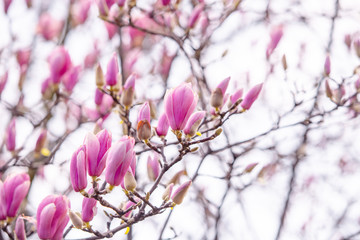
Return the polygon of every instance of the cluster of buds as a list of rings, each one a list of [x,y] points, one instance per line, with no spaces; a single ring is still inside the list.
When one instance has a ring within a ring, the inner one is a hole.
[[[217,87],[213,91],[211,95],[210,103],[213,108],[212,111],[213,115],[219,114],[229,97],[229,100],[230,98],[229,107],[237,109],[236,108],[239,103],[244,111],[250,109],[252,105],[257,99],[261,91],[263,84],[261,83],[256,85],[250,89],[243,99],[242,98],[243,93],[243,89],[239,89],[233,93],[230,97],[226,92],[230,79],[229,77],[221,81]]]

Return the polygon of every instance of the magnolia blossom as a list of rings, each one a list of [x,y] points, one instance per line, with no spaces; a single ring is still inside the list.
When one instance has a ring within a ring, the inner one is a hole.
[[[115,52],[112,57],[107,66],[107,72],[105,77],[106,83],[107,85],[111,86],[115,86],[117,82],[117,76],[119,72],[118,62],[117,60],[117,56]]]
[[[69,220],[69,218],[67,214],[70,207],[70,203],[66,196],[53,195],[49,195],[44,199],[42,201],[39,205],[37,209],[36,219],[37,221],[37,233],[40,239],[62,240],[63,231]]]
[[[266,55],[268,59],[270,56],[273,52],[277,46],[283,35],[283,27],[280,25],[273,28],[270,33],[270,37],[271,39],[268,45],[266,51]]]
[[[86,172],[87,174],[86,153],[86,149],[84,145],[82,145],[74,152],[71,159],[70,168],[70,177],[71,181],[74,191],[78,192],[83,190],[86,188],[87,184],[87,177]]]
[[[262,88],[263,84],[262,83],[253,87],[247,94],[244,98],[244,99],[241,104],[241,107],[246,110],[250,109],[250,108],[255,101],[258,97]]]
[[[165,112],[169,122],[169,124],[173,130],[180,130],[184,129],[187,121],[192,113],[195,109],[197,104],[198,98],[197,94],[193,92],[192,88],[190,83],[184,83],[179,86],[175,88],[170,90],[166,93],[165,100]]]
[[[88,168],[88,172],[89,176],[95,176],[99,177],[105,168],[108,150],[111,146],[112,136],[105,128],[95,135],[89,132],[85,140],[86,148],[86,156],[87,156],[86,160]]]
[[[48,61],[50,68],[50,74],[51,80],[54,84],[58,84],[61,80],[61,78],[66,72],[72,68],[72,63],[69,54],[65,48],[61,46],[54,49],[51,53],[48,59]]]
[[[135,153],[133,149],[135,142],[134,138],[128,136],[124,136],[116,143],[109,149],[107,160],[107,166],[105,172],[105,176],[106,182],[113,186],[118,186],[123,181],[124,177],[130,166],[132,162],[135,157]]]
[[[30,185],[30,179],[28,174],[26,173],[22,173],[18,174],[15,174],[8,177],[4,182],[4,191],[5,195],[6,207],[7,217],[15,217],[23,199],[25,198],[28,192]]]
[[[165,113],[163,113],[160,117],[158,121],[158,124],[156,128],[155,127],[156,132],[159,137],[165,137],[167,134],[169,126],[169,123],[167,117]]]
[[[63,26],[63,21],[58,20],[53,18],[50,14],[46,13],[43,13],[40,17],[37,28],[37,32],[42,35],[44,39],[49,40],[53,40],[54,38],[59,36],[62,30]]]
[[[97,200],[93,198],[88,198],[84,197],[82,204],[82,210],[81,217],[84,222],[90,222],[96,214],[97,213],[97,209],[96,204],[97,204]],[[88,192],[89,194],[90,195],[94,193],[94,191],[92,187]]]
[[[88,17],[88,15],[90,8],[91,4],[91,0],[82,0],[75,2],[72,6],[71,10],[72,18],[72,22],[75,26],[84,23]]]

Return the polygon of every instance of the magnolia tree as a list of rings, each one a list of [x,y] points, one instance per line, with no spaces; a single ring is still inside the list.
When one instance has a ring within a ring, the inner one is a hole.
[[[360,81],[360,36],[358,24],[359,3],[348,0],[309,1],[187,0],[2,0],[0,58],[1,130],[4,135],[0,151],[0,239],[199,239],[357,239],[360,235],[360,191],[355,183],[359,181],[359,132],[358,125]]]

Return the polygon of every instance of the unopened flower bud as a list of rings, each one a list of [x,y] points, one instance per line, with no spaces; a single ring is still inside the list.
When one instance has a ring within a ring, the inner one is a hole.
[[[16,120],[14,117],[10,122],[6,130],[5,139],[6,139],[5,143],[8,151],[13,151],[15,150],[16,140]]]
[[[132,173],[130,172],[132,171],[127,171],[124,178],[124,183],[125,189],[132,192],[133,191],[134,191],[137,185],[136,181]]]
[[[193,137],[196,133],[202,121],[205,116],[206,112],[204,111],[199,111],[194,113],[190,116],[190,117],[184,129],[184,132],[187,136],[189,138]]]
[[[163,113],[160,117],[158,123],[158,124],[155,130],[156,130],[157,135],[160,137],[165,137],[167,134],[169,127],[169,123],[167,117],[165,113]]]
[[[324,69],[324,74],[325,76],[329,76],[331,69],[331,67],[330,58],[328,54],[325,60]]]
[[[97,204],[97,200],[93,198],[88,198],[84,197],[82,204],[82,212],[81,217],[84,222],[90,222],[96,214],[97,213],[97,209],[96,204]],[[93,188],[91,188],[88,192],[89,195],[93,194],[94,192]]]
[[[115,86],[117,82],[117,75],[119,71],[118,63],[117,58],[117,57],[116,53],[114,53],[107,66],[106,79],[106,84],[111,87]]]
[[[15,228],[15,239],[20,240],[26,240],[26,237],[25,226],[23,218],[19,216],[16,221]]]
[[[352,41],[352,38],[350,34],[346,34],[344,40],[345,43],[348,49],[349,50],[350,50]]]
[[[46,129],[42,129],[42,130],[37,140],[34,152],[37,154],[39,154],[45,145],[47,137],[47,131]]]
[[[81,214],[76,213],[71,210],[70,209],[68,214],[72,223],[76,228],[81,229],[82,229],[83,225],[83,222],[80,216],[79,215]]]
[[[219,136],[222,132],[222,130],[223,129],[219,128],[215,131],[215,136]]]
[[[227,88],[230,80],[230,77],[226,78],[221,82],[220,83],[215,89],[212,93],[211,95],[210,104],[215,108],[219,108],[223,105],[223,101],[225,94]]]
[[[174,184],[172,183],[170,183],[166,188],[162,196],[163,201],[167,202],[169,200],[172,193],[173,188]]]
[[[200,4],[196,6],[193,10],[189,19],[187,28],[190,29],[194,27],[198,19],[204,8],[204,4]]]
[[[177,188],[175,192],[173,193],[172,198],[173,202],[178,205],[182,203],[184,198],[185,197],[188,190],[192,183],[191,179]]]
[[[156,106],[154,102],[155,101],[149,100],[151,101],[148,101],[150,109],[150,115],[152,119],[156,119],[157,117],[157,113]]]
[[[287,70],[288,67],[286,57],[285,53],[282,57],[282,65],[284,70]]]
[[[135,87],[136,74],[131,74],[127,79],[124,85],[123,91],[121,95],[121,103],[127,108],[128,108],[132,105],[134,97]]]
[[[253,164],[249,164],[248,167],[247,165],[244,171],[244,173],[249,173],[259,164],[257,163],[251,163]]]
[[[104,85],[104,76],[103,71],[100,64],[99,63],[96,67],[96,85],[98,88],[102,88]]]
[[[325,84],[326,96],[331,99],[333,95],[332,91],[329,85],[328,78],[325,82]]]
[[[245,110],[249,110],[252,105],[258,97],[262,88],[263,84],[262,83],[253,87],[247,94],[241,104],[241,107]]]
[[[154,153],[153,157],[149,156],[148,155],[147,166],[147,170],[148,176],[151,181],[155,181],[159,175],[160,171],[159,156],[160,158],[159,154],[158,154],[154,152]]]
[[[138,115],[138,116],[137,135],[140,140],[147,140],[151,137],[151,133],[150,116],[150,108],[148,102],[145,102],[140,109]]]
[[[171,180],[167,183],[170,184],[172,183],[175,184],[179,183],[180,179],[181,176],[185,175],[185,176],[187,175],[187,171],[186,170],[182,170],[178,172],[171,178]]]

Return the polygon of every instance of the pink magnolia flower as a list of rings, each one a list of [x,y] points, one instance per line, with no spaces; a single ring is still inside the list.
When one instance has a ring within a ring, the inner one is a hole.
[[[25,227],[24,221],[22,217],[18,217],[16,221],[15,228],[15,232],[14,230],[16,237],[16,239],[19,240],[26,240],[26,236]]]
[[[252,105],[258,97],[259,94],[262,88],[263,84],[264,83],[262,83],[253,87],[247,94],[244,98],[243,102],[242,100],[241,107],[245,110],[249,110]]]
[[[4,0],[4,9],[6,15],[7,13],[9,8],[12,2],[12,0]]]
[[[135,83],[137,76],[137,75],[133,73],[127,79],[123,87],[123,91],[121,95],[121,103],[127,108],[131,106],[133,101],[135,89]]]
[[[200,4],[196,6],[193,10],[188,21],[188,26],[187,24],[188,29],[190,29],[194,27],[198,19],[204,8],[204,4]]]
[[[113,55],[109,62],[108,63],[107,68],[107,72],[105,77],[106,81],[106,84],[110,86],[115,86],[117,82],[117,76],[119,72],[119,70],[117,58],[117,54],[115,53],[113,53]]]
[[[160,137],[165,137],[167,134],[169,127],[169,123],[167,117],[165,113],[163,113],[160,117],[158,123],[158,124],[155,130],[156,130],[157,135]]]
[[[69,220],[67,213],[70,207],[70,203],[66,196],[50,195],[45,198],[41,202],[38,207],[36,216],[37,220],[37,232],[40,239],[62,240],[63,231]]]
[[[160,167],[159,160],[160,156],[155,151],[153,155],[154,156],[150,156],[149,154],[147,161],[147,170],[148,176],[151,181],[155,181],[159,175],[160,173]]]
[[[5,220],[6,220],[7,214],[6,204],[5,193],[4,185],[2,181],[0,179],[0,221]]]
[[[82,0],[75,2],[72,6],[71,11],[72,17],[72,21],[75,26],[78,25],[83,24],[86,20],[88,17],[89,10],[91,5],[91,0]]]
[[[134,138],[128,136],[124,136],[116,143],[109,149],[107,160],[107,166],[105,172],[105,176],[106,182],[113,186],[117,186],[123,181],[124,177],[132,162],[135,157],[135,153],[133,149],[135,142]]]
[[[16,146],[16,120],[14,117],[10,122],[6,130],[6,134],[5,136],[6,140],[5,143],[8,151],[14,151]]]
[[[0,96],[3,91],[6,85],[8,78],[8,72],[4,72],[6,73],[0,77]]]
[[[8,177],[4,182],[4,188],[6,204],[7,214],[8,217],[15,217],[19,208],[21,204],[21,203],[27,194],[30,186],[30,179],[28,174],[26,173],[21,173],[19,174],[15,174]]]
[[[31,53],[31,49],[21,49],[16,52],[16,58],[19,65],[21,69],[27,69],[28,65],[29,65]]]
[[[83,144],[74,152],[71,159],[70,168],[70,178],[74,191],[78,192],[83,190],[86,188],[87,184],[87,175],[86,152],[86,148]]]
[[[86,147],[86,151],[88,171],[89,176],[95,176],[99,177],[103,171],[105,167],[108,150],[111,146],[112,136],[105,128],[95,135],[91,133],[88,133],[85,141]]]
[[[178,187],[175,191],[172,196],[172,199],[175,204],[181,204],[188,190],[192,183],[192,181],[190,180],[186,182]]]
[[[271,57],[270,56],[273,52],[277,46],[283,35],[283,29],[282,25],[280,25],[273,28],[270,33],[270,38],[271,38],[270,42],[267,47],[266,54],[267,58]]]
[[[151,136],[150,114],[150,107],[148,102],[145,102],[141,107],[138,114],[138,120],[137,131],[137,135],[140,140],[146,140],[150,138]]]
[[[79,75],[81,70],[81,66],[78,66],[70,68],[64,75],[63,75],[61,79],[66,91],[70,93],[71,93],[73,89],[77,83],[79,79]]]
[[[45,40],[52,40],[60,35],[61,32],[63,27],[64,22],[53,18],[50,14],[46,13],[43,13],[40,17],[37,28],[37,32],[42,35]]]
[[[324,67],[324,72],[325,76],[329,76],[331,70],[331,66],[330,57],[328,54],[325,60]]]
[[[236,92],[230,96],[230,98],[231,104],[235,104],[242,96],[243,94],[243,90],[242,88],[238,90]]]
[[[90,222],[96,214],[97,212],[97,208],[96,206],[97,202],[98,201],[93,198],[88,198],[84,197],[82,204],[82,210],[81,217],[84,222]],[[94,191],[92,187],[88,192],[89,194],[90,195],[94,193]]]
[[[198,99],[198,96],[193,91],[190,83],[183,83],[177,87],[167,91],[165,98],[165,112],[169,122],[169,124],[173,130],[180,130],[184,129],[186,123],[192,113],[196,107]]]
[[[202,121],[205,116],[206,112],[204,111],[197,111],[199,112],[194,112],[190,117],[184,129],[184,133],[189,137],[193,137],[196,133]]]
[[[220,108],[223,104],[225,93],[229,83],[230,79],[230,77],[226,77],[223,81],[222,80],[212,93],[211,96],[210,102],[212,107],[216,108]]]
[[[69,54],[66,49],[62,46],[61,46],[59,47],[58,47],[53,50],[48,58],[48,62],[50,67],[50,74],[51,80],[54,84],[58,84],[60,82],[61,78],[68,70],[72,68],[72,65],[71,60]]]

